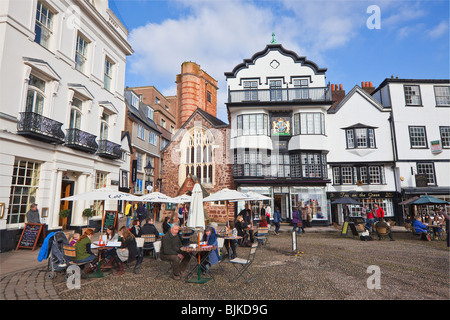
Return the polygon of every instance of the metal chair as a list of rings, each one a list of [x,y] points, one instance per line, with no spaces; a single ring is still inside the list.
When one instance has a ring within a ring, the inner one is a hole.
[[[247,281],[245,282],[247,283],[251,282],[253,279],[253,275],[249,272],[249,268],[253,262],[255,257],[257,246],[258,248],[258,242],[254,242],[256,243],[253,243],[249,253],[249,255],[247,259],[237,258],[235,258],[229,261],[235,268],[238,272],[235,276],[231,281],[234,281],[240,277]],[[246,278],[246,274],[248,275]]]
[[[259,243],[263,246],[265,246],[268,244],[269,228],[267,227],[259,227],[257,231],[256,238]]]

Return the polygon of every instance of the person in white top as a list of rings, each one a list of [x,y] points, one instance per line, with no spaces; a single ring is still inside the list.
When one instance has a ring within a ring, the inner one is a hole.
[[[266,220],[268,223],[269,229],[273,224],[273,214],[271,209],[270,204],[266,206],[266,210],[265,212],[266,216]]]

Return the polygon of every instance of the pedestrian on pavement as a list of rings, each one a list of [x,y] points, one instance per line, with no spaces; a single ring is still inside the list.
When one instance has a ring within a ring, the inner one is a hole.
[[[270,204],[266,206],[266,210],[265,215],[266,215],[266,219],[268,226],[271,226],[273,223],[273,215],[272,210],[270,206]]]
[[[142,203],[138,203],[136,211],[136,217],[139,221],[140,225],[141,224],[143,220],[147,217],[147,210]]]
[[[374,215],[374,211],[369,207],[367,207],[367,222],[365,226],[365,230],[366,229],[370,231],[371,230],[373,234],[375,232],[374,225],[375,220]]]
[[[181,239],[179,235],[180,226],[176,223],[173,223],[171,229],[162,238],[160,256],[161,260],[170,262],[172,266],[172,278],[175,280],[180,280],[182,273],[185,269],[190,260],[190,255],[186,252],[181,251],[182,243]]]
[[[312,209],[309,204],[307,205],[306,205],[307,221],[307,227],[311,227],[312,217]]]
[[[31,203],[30,209],[27,213],[26,215],[28,224],[29,223],[34,223],[41,224],[40,219],[39,213],[36,202],[35,204],[34,202],[32,205]]]
[[[301,215],[302,224],[301,225],[302,232],[305,233],[304,226],[307,225],[308,218],[308,214],[307,209],[304,205],[301,207],[299,207],[299,211]]]
[[[447,234],[447,247],[450,247],[450,217],[447,213],[443,207],[440,212],[440,213],[445,219],[446,228]]]
[[[280,228],[281,218],[280,211],[278,207],[275,207],[275,210],[273,216],[273,221],[275,225],[275,231],[274,231],[277,236]]]
[[[376,202],[374,205],[374,218],[376,218],[378,220],[384,219],[385,212],[384,211]]]
[[[295,232],[298,228],[298,235],[301,235],[301,230],[302,224],[300,211],[300,207],[299,207],[293,211],[293,220],[292,218],[293,230],[291,231]]]
[[[129,201],[125,208],[125,215],[127,219],[127,223],[126,224],[127,228],[130,228],[131,221],[133,220],[134,212],[135,208],[134,207],[134,203]]]
[[[367,223],[367,219],[368,207],[366,203],[362,208],[361,211],[361,216],[365,225]]]

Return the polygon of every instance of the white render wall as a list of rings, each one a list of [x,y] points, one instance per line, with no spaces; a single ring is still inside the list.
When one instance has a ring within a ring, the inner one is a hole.
[[[2,130],[0,137],[1,148],[0,153],[0,201],[6,204],[5,216],[0,221],[0,229],[11,228],[20,228],[22,224],[6,225],[12,172],[15,157],[41,163],[41,172],[38,192],[36,200],[40,208],[49,207],[49,215],[46,221],[50,229],[57,228],[62,175],[75,183],[74,194],[90,191],[94,186],[96,171],[107,172],[107,185],[111,186],[111,180],[119,180],[119,170],[124,161],[106,159],[98,156],[69,148],[63,145],[56,145],[17,135],[17,124],[20,112],[25,111],[27,87],[30,72],[47,80],[43,115],[64,124],[60,127],[65,134],[69,125],[71,100],[74,95],[84,99],[80,129],[98,137],[100,133],[100,120],[103,110],[111,114],[110,118],[108,140],[121,145],[121,132],[124,128],[125,115],[124,88],[126,56],[133,52],[126,39],[127,31],[107,7],[108,1],[95,1],[99,12],[86,1],[72,0],[67,1],[57,0],[44,1],[54,13],[51,41],[48,50],[34,41],[35,20],[37,0],[2,0],[0,4],[0,124]],[[90,42],[88,46],[87,67],[83,73],[75,69],[75,56],[76,38],[79,30]],[[106,55],[113,63],[113,78],[110,91],[106,90],[103,83],[104,62]],[[90,203],[74,202],[72,225],[82,225],[86,223],[80,213]],[[116,209],[117,202],[109,202],[105,204],[105,209]],[[81,89],[68,84],[82,85]]]

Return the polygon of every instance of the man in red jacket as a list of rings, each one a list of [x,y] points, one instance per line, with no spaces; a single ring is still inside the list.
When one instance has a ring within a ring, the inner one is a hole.
[[[374,212],[378,221],[382,220],[383,218],[384,220],[384,214],[385,214],[383,209],[380,207],[379,206],[379,205],[375,203],[374,206]]]

